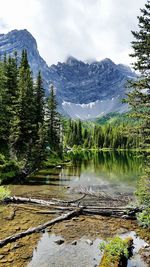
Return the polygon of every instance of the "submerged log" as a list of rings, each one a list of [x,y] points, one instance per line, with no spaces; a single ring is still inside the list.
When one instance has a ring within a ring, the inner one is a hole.
[[[58,217],[43,224],[36,227],[30,228],[27,230],[10,236],[5,238],[6,239],[0,240],[0,247],[2,247],[7,244],[15,241],[23,237],[42,230],[47,228],[48,227],[64,220],[70,219],[70,218],[78,216],[81,214],[82,214],[82,208],[79,208],[66,214],[64,214]]]
[[[49,214],[62,213],[62,211],[60,210],[49,210],[45,209],[47,210],[43,209],[41,211],[41,207],[37,208],[31,207],[29,206],[13,204],[14,205],[16,205],[14,206],[18,208],[16,209],[22,209],[28,211],[26,212],[30,212],[38,214]]]

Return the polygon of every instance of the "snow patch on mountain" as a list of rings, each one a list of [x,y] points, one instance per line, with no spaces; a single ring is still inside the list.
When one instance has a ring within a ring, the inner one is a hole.
[[[98,100],[94,102],[91,102],[87,104],[78,104],[65,101],[63,101],[62,106],[62,108],[65,114],[66,114],[74,119],[76,119],[87,120],[96,118],[101,117],[111,112],[117,112],[122,113],[127,112],[128,108],[128,105],[126,104],[122,104],[120,99],[119,97],[115,97],[115,98],[104,100]]]

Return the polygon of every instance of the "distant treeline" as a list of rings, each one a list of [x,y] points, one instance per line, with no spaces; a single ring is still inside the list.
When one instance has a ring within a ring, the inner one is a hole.
[[[136,133],[136,137],[133,133],[133,131],[130,131],[131,125],[127,123],[122,123],[119,125],[109,125],[111,124],[100,125],[88,122],[86,123],[79,120],[75,121],[71,120],[69,120],[65,122],[65,134],[64,140],[65,146],[70,147],[76,147],[87,148],[92,149],[90,148],[101,149],[105,148],[120,149],[126,149],[137,148],[139,147],[140,135],[138,136]]]

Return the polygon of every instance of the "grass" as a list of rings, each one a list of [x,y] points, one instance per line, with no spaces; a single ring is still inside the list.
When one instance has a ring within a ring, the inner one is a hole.
[[[8,187],[0,186],[0,201],[4,201],[3,200],[11,195],[11,193]]]

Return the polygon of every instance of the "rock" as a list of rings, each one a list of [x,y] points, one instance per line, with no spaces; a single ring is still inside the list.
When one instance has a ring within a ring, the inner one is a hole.
[[[115,64],[112,60],[106,58],[102,61],[84,62],[70,56],[66,61],[55,65],[54,64],[49,67],[40,55],[37,46],[35,38],[26,30],[14,30],[6,34],[0,34],[0,55],[2,59],[4,55],[13,55],[14,51],[18,51],[19,62],[22,49],[27,49],[29,62],[34,78],[37,76],[39,70],[41,70],[43,79],[43,86],[46,90],[47,95],[49,91],[49,84],[52,83],[57,89],[57,94],[59,101],[59,107],[62,113],[71,116],[72,118],[76,118],[80,117],[82,119],[96,118],[101,113],[108,113],[118,111],[127,110],[127,104],[122,104],[120,100],[125,96],[125,85],[129,77],[134,79],[138,76],[127,66],[119,64]],[[82,106],[83,103],[87,105]]]
[[[148,264],[149,267],[150,261],[150,247],[148,246],[146,247],[145,248],[140,250],[140,254],[142,258],[144,261],[145,262]]]
[[[17,243],[13,245],[11,249],[12,250],[13,250],[23,247],[24,245],[20,243]]]
[[[79,217],[80,221],[85,221],[85,218],[80,218]]]
[[[0,262],[3,263],[7,263],[7,259],[2,259]],[[5,265],[4,264],[4,266],[5,266]]]
[[[77,245],[77,241],[75,240],[70,244],[73,245]]]
[[[19,226],[15,226],[14,229],[14,230],[19,231],[20,229],[20,227]]]
[[[10,251],[10,245],[8,248],[8,246],[4,248],[3,249],[3,253],[6,254]]]
[[[88,239],[88,240],[85,241],[87,244],[91,246],[92,244],[93,246],[93,241],[92,241]]]
[[[25,260],[30,259],[32,256],[29,254],[23,254],[25,255],[21,255],[21,258]]]
[[[120,235],[128,232],[128,229],[122,227],[120,228],[116,231],[117,234]]]
[[[71,221],[78,221],[80,219],[76,217],[75,217],[71,219],[73,220]]]
[[[58,245],[60,245],[64,243],[66,241],[63,239],[59,239],[55,241],[54,242]]]
[[[13,259],[8,259],[9,264],[10,263],[14,261]]]

